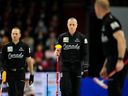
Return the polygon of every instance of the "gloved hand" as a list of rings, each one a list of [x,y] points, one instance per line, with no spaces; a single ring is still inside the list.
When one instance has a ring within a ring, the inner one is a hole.
[[[6,82],[6,71],[2,71],[1,74],[1,78],[3,83]]]
[[[30,86],[34,81],[34,75],[32,74],[30,74],[29,83]]]
[[[88,69],[89,65],[88,64],[84,64],[82,67],[82,77],[85,78],[88,76]]]
[[[58,45],[55,45],[56,50],[55,48],[55,54],[56,56],[60,56],[61,51],[62,47],[60,44],[56,44]]]
[[[88,75],[88,70],[84,70],[82,74],[82,78],[86,78]]]

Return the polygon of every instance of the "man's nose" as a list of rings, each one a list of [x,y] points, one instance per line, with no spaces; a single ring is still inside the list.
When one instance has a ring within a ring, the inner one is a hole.
[[[72,28],[73,28],[72,24],[71,27]]]
[[[15,37],[16,37],[16,35],[12,35]]]

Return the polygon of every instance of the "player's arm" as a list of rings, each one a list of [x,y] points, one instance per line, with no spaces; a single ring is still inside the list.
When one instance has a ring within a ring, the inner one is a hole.
[[[103,66],[100,72],[100,76],[103,78],[105,78],[107,75],[106,65],[107,63],[107,57],[104,62]]]
[[[27,56],[26,61],[28,65],[29,70],[30,74],[29,83],[30,86],[34,81],[34,74],[33,69],[34,59],[30,57],[28,57]]]
[[[30,74],[32,74],[33,76],[34,72],[33,71],[34,59],[30,57],[28,57],[26,58],[26,62],[27,62]]]
[[[87,38],[84,38],[83,49],[84,54],[84,58],[86,58],[88,54],[87,55],[88,51],[87,53],[88,49],[88,42]]]
[[[118,58],[122,58],[123,60],[125,52],[126,48],[126,42],[125,38],[124,33],[122,30],[122,28],[120,22],[117,20],[113,20],[110,24],[110,30],[112,30],[113,37],[115,38],[117,42],[118,52]]]
[[[56,56],[60,56],[61,50],[61,48],[56,48],[55,50],[55,54]],[[58,39],[58,43],[55,45],[61,45],[62,47],[62,39],[61,41],[62,37],[63,36],[59,36]]]
[[[118,72],[122,70],[124,66],[124,65],[123,61],[126,49],[126,42],[124,34],[122,30],[121,25],[118,21],[115,21],[111,23],[110,26],[112,30],[113,34],[112,32],[114,38],[116,39],[117,43],[118,56],[116,66],[116,71]]]
[[[126,42],[123,31],[119,30],[120,31],[115,32],[113,35],[116,40],[117,40],[118,52],[118,59],[116,65],[116,70],[117,72],[121,71],[124,67],[124,62],[123,61],[126,50]]]
[[[33,70],[34,60],[31,56],[30,54],[31,52],[29,47],[27,45],[26,48],[26,60],[29,70],[30,74],[29,83],[30,86],[34,81],[34,71]]]
[[[104,61],[103,67],[106,67],[107,61],[107,57]]]
[[[87,53],[88,49],[88,42],[87,37],[86,39],[84,35],[83,39],[83,43],[81,47],[82,47],[81,52],[82,56],[82,60],[84,64],[85,69],[87,69],[89,65],[88,64],[88,59],[87,61],[88,57],[88,53],[87,55],[88,51]]]
[[[114,38],[117,40],[118,52],[118,59],[121,59],[121,57],[123,61],[123,59],[125,54],[126,48],[126,42],[124,34],[125,33],[121,30],[119,30],[113,34]]]
[[[82,58],[81,56],[82,64],[82,77],[84,77],[88,76],[88,69],[89,65],[88,60],[88,51],[87,53],[88,49],[88,42],[87,37],[86,39],[84,35],[82,35],[82,39],[81,52]]]

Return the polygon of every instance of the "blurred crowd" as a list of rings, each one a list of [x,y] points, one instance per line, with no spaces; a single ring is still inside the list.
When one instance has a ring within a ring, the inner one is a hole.
[[[2,45],[6,44],[10,39],[10,33],[12,28],[15,27],[19,27],[22,31],[22,41],[28,44],[31,49],[32,55],[35,60],[34,69],[36,72],[55,71],[55,67],[56,61],[54,53],[54,46],[57,42],[57,37],[59,33],[61,28],[60,24],[61,22],[62,12],[59,0],[26,0],[0,0],[0,50],[2,47]]]

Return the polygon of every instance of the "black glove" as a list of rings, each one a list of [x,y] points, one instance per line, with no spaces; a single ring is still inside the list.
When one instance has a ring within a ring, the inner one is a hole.
[[[30,74],[29,83],[30,86],[34,81],[34,75],[32,74]]]
[[[82,73],[82,78],[86,78],[88,75],[88,70],[84,70]]]
[[[88,69],[89,65],[88,64],[84,64],[82,67],[82,77],[85,78],[88,76]]]

